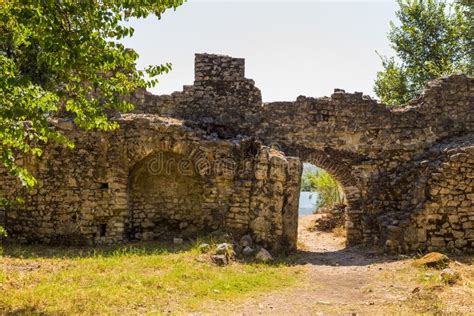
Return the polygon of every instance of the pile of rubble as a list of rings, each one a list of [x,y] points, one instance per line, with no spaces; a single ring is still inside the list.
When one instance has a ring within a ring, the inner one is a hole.
[[[199,248],[202,253],[206,253],[210,252],[211,254],[210,258],[213,263],[223,266],[228,264],[230,261],[234,260],[238,257],[243,257],[247,259],[252,259],[262,262],[270,262],[274,260],[273,256],[265,248],[253,245],[252,239],[250,235],[246,235],[241,238],[239,242],[226,242],[218,244],[212,252],[211,251],[212,247],[206,243],[199,244]]]
[[[346,206],[343,204],[338,204],[330,208],[324,208],[320,209],[321,216],[316,219],[314,229],[320,231],[332,231],[334,228],[343,226],[345,222],[345,210]]]

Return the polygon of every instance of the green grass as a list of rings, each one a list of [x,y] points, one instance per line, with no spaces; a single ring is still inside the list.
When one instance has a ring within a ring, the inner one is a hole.
[[[161,314],[170,310],[177,313],[196,310],[205,311],[208,306],[219,301],[237,301],[257,292],[276,290],[295,285],[301,278],[295,268],[276,263],[271,265],[235,262],[225,267],[219,267],[209,263],[209,254],[200,254],[195,245],[184,245],[142,244],[134,247],[102,248],[91,251],[71,248],[60,248],[33,246],[8,246],[0,260],[0,314],[6,313],[29,314],[35,313],[72,314],[128,314],[141,313]]]

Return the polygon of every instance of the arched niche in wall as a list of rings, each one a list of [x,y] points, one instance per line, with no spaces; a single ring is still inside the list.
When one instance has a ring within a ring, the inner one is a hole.
[[[206,182],[196,169],[194,163],[184,155],[168,152],[159,151],[151,154],[139,161],[132,169],[129,176],[129,238],[142,240],[161,239],[167,239],[180,236],[184,237],[193,235],[208,228],[213,217],[203,206],[203,198],[206,187]]]

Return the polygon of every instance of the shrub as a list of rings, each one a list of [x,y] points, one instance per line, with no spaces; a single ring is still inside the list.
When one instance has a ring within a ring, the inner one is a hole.
[[[344,196],[341,185],[338,182],[338,181],[327,172],[321,169],[317,169],[316,171],[308,171],[303,174],[302,183],[302,191],[311,191],[318,192],[319,196],[318,195],[317,209],[324,207],[331,208],[338,204],[343,204]]]

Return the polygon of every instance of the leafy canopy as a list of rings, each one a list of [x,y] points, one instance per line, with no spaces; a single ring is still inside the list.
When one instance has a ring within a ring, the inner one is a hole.
[[[390,23],[390,31],[388,36],[397,58],[380,56],[384,70],[377,73],[374,90],[383,103],[392,106],[405,103],[417,95],[429,80],[442,76],[458,73],[472,73],[472,42],[473,30],[471,20],[471,4],[467,1],[454,2],[448,5],[445,1],[435,0],[398,0],[399,8],[396,14],[400,24]]]
[[[107,112],[132,110],[132,105],[122,97],[138,89],[157,84],[157,76],[170,70],[171,64],[155,65],[139,71],[136,67],[138,53],[124,47],[118,40],[133,35],[134,29],[125,23],[132,18],[143,18],[153,14],[159,18],[168,9],[175,9],[186,0],[0,0],[0,162],[12,174],[18,176],[24,185],[33,187],[35,180],[25,168],[18,166],[18,156],[41,155],[43,145],[52,140],[73,147],[73,143],[49,125],[48,119],[61,111],[71,114],[79,127],[86,129],[110,130],[116,128],[117,124],[109,120]]]

